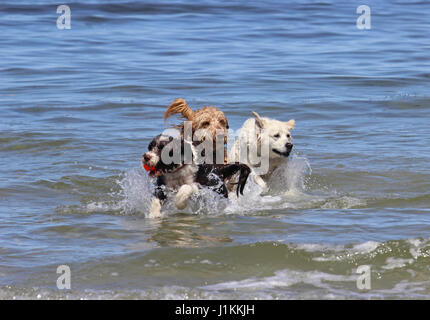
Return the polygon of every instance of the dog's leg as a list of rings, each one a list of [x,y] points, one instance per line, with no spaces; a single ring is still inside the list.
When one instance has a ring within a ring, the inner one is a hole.
[[[151,202],[150,208],[150,212],[149,217],[152,218],[160,217],[161,215],[161,208],[163,203],[167,198],[164,187],[164,180],[162,177],[158,177],[160,178],[157,178],[156,185],[154,193],[154,197]]]
[[[198,188],[196,184],[185,184],[180,187],[176,195],[174,200],[175,204],[176,207],[180,210],[184,209],[187,205],[189,197],[194,193],[197,192]]]
[[[240,172],[237,189],[236,191],[238,198],[239,196],[239,190],[241,195],[243,195],[243,191],[247,180],[250,173],[251,173],[251,169],[246,165],[242,164],[239,164],[240,168]]]
[[[152,218],[156,218],[161,216],[161,202],[159,198],[154,197],[151,202],[150,209],[149,217]]]
[[[267,193],[269,188],[268,188],[267,184],[259,175],[255,174],[254,174],[253,178],[255,183],[260,186],[263,190],[262,193]]]

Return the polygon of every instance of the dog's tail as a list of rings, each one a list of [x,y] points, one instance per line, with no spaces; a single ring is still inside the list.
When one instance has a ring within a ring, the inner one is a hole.
[[[238,183],[236,191],[237,197],[239,197],[239,193],[243,195],[244,188],[249,175],[250,175],[251,171],[251,170],[247,165],[243,164],[239,164],[240,168],[240,174],[239,176]]]
[[[235,176],[238,171],[239,173],[239,177],[237,182],[228,182],[229,186],[237,185],[236,192],[238,198],[241,193],[243,196],[243,192],[246,184],[247,179],[251,172],[251,169],[246,164],[238,163],[240,162],[236,162],[225,165],[224,166],[222,173],[223,178],[226,179],[231,180]],[[228,188],[231,190],[231,187]]]
[[[194,116],[194,111],[190,108],[185,100],[181,98],[177,98],[179,99],[174,100],[170,106],[169,106],[164,114],[164,120],[165,120],[169,117],[174,114],[180,114],[185,118],[188,120],[192,120]]]

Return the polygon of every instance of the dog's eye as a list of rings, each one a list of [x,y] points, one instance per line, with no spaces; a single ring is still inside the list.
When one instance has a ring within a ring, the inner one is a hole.
[[[280,136],[280,134],[276,134],[275,133],[274,138],[279,138]]]
[[[229,129],[229,127],[228,123],[224,120],[220,120],[220,124],[225,127],[227,128],[225,129]]]
[[[290,138],[292,136],[289,134],[287,134],[287,138]]]
[[[169,143],[166,141],[162,141],[164,142],[160,142],[158,146],[158,149],[161,150]]]
[[[210,125],[209,121],[206,121],[202,123],[202,127],[205,128],[209,126]]]

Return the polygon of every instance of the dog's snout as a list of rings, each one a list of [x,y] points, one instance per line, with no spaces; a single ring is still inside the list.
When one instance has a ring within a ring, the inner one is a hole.
[[[287,150],[291,150],[293,148],[293,144],[291,143],[286,143],[286,145],[285,145],[287,149]]]
[[[146,154],[144,154],[143,157],[144,161],[148,162],[149,160],[150,162],[151,156],[147,154]]]

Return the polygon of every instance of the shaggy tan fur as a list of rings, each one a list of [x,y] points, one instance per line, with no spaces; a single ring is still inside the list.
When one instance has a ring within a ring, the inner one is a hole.
[[[184,99],[178,98],[168,107],[164,115],[164,120],[175,114],[181,114],[183,118],[192,122],[193,133],[200,129],[208,130],[212,137],[215,147],[217,136],[216,131],[218,130],[223,132],[225,145],[227,143],[228,131],[229,126],[228,121],[223,112],[215,106],[204,106],[202,109],[192,110]],[[183,124],[177,126],[178,128],[183,129]],[[225,153],[225,160],[227,159],[227,155]]]
[[[194,115],[194,111],[189,107],[187,103],[184,99],[179,98],[173,101],[173,102],[164,113],[164,120],[165,120],[169,117],[174,114],[180,114],[186,119],[191,121],[193,119]]]

